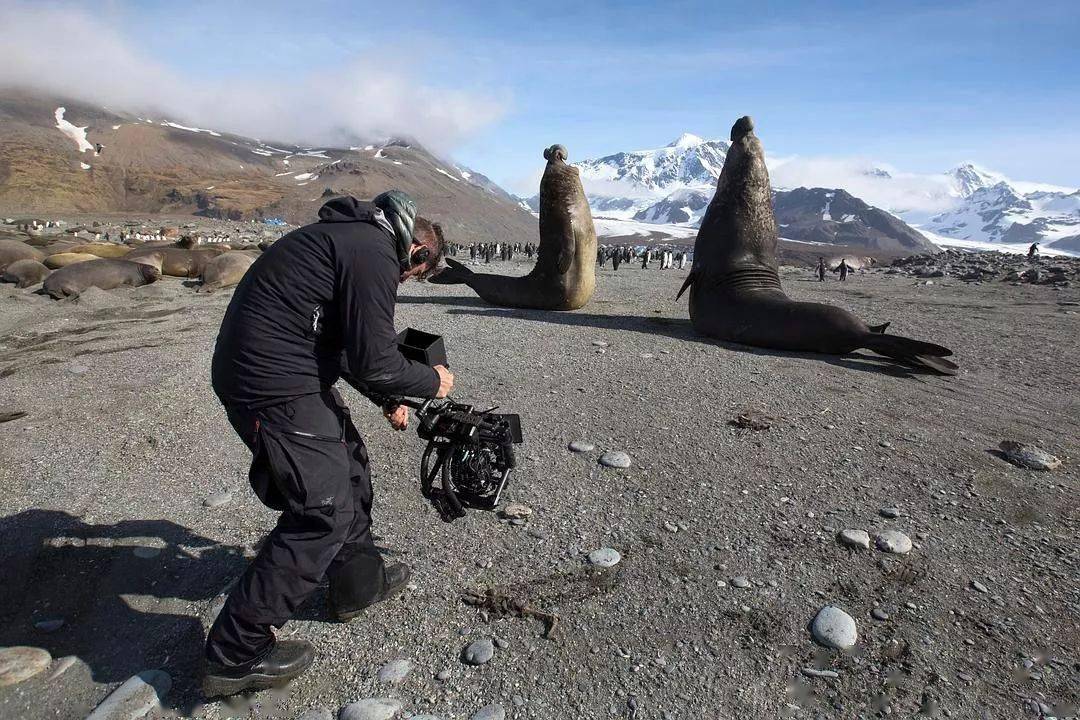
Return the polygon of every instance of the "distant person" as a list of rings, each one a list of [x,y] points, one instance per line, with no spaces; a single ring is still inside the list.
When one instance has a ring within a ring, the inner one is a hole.
[[[299,228],[274,243],[247,272],[233,294],[218,334],[211,369],[212,385],[235,431],[253,453],[249,482],[260,501],[281,514],[274,529],[232,591],[207,636],[203,689],[208,698],[283,685],[302,674],[314,661],[312,644],[300,639],[277,639],[273,629],[282,627],[326,577],[330,615],[343,623],[359,615],[363,609],[404,589],[411,573],[404,563],[385,563],[369,529],[372,494],[367,449],[335,384],[341,378],[375,402],[381,396],[445,398],[455,383],[449,370],[407,360],[398,350],[393,320],[399,284],[432,273],[445,251],[441,230],[417,215],[415,204],[405,193],[390,191],[367,203],[348,196],[332,199],[319,210],[319,222]],[[408,409],[400,405],[383,411],[396,431],[408,427]]]
[[[846,263],[846,259],[842,258],[838,269],[840,276],[840,281],[842,282],[846,281],[850,268]]]
[[[1028,257],[1030,259],[1035,259],[1039,254],[1039,247],[1037,241],[1036,243],[1032,243],[1030,247],[1029,246]]]
[[[819,257],[819,263],[817,267],[817,274],[820,282],[825,282],[826,278],[826,274],[827,268],[824,257]]]
[[[617,248],[611,255],[613,270],[617,271],[621,262],[621,258],[622,252]]]

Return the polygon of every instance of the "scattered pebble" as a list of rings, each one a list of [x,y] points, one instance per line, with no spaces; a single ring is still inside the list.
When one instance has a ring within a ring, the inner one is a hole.
[[[730,579],[730,584],[737,588],[744,589],[750,587],[750,581],[744,576],[736,576]]]
[[[837,672],[830,670],[821,670],[810,668],[802,668],[801,672],[805,675],[810,677],[835,679],[839,677]]]
[[[401,711],[403,706],[400,701],[387,698],[366,698],[348,704],[341,708],[337,720],[390,720]]]
[[[870,546],[870,539],[869,535],[866,531],[858,529],[845,529],[839,533],[838,538],[843,545],[850,547],[860,547],[868,550]]]
[[[883,610],[879,608],[874,608],[871,612],[871,616],[875,619],[881,621],[887,621],[889,618],[889,614]]]
[[[475,641],[465,648],[462,659],[467,664],[477,666],[482,665],[488,662],[493,658],[495,649],[491,638],[485,637]]]
[[[620,469],[628,469],[631,465],[631,459],[627,453],[619,451],[609,451],[602,454],[597,462],[606,467]]]
[[[588,560],[591,564],[606,568],[616,566],[621,560],[621,555],[616,549],[604,547],[590,552],[588,556]]]
[[[499,649],[507,649],[509,646],[509,642],[504,639],[496,637],[494,641],[495,646]]]
[[[879,510],[880,515],[886,518],[893,519],[900,518],[901,512],[898,507],[894,506],[890,506],[888,507],[884,507]]]
[[[520,503],[510,503],[500,511],[502,517],[513,520],[520,519],[525,519],[533,514],[533,508]]]
[[[232,492],[227,490],[211,494],[203,499],[203,506],[209,508],[215,508],[226,504],[230,502],[232,498]]]
[[[501,705],[497,704],[488,704],[471,716],[471,720],[504,720],[506,716],[505,711]]]
[[[579,453],[586,452],[591,452],[595,450],[595,445],[583,440],[574,440],[569,443],[568,448],[571,452]]]
[[[452,675],[452,671],[449,669],[443,669],[436,674],[435,678],[441,682],[445,682],[449,680]]]
[[[678,532],[679,528],[677,525],[669,521],[665,521],[663,524],[663,527],[667,532],[676,533]]]
[[[142,717],[161,704],[162,699],[167,695],[172,685],[172,678],[162,670],[146,670],[128,679],[102,701],[85,720],[128,720]]]
[[[50,665],[52,661],[51,655],[45,650],[40,648],[23,646],[15,646],[0,649],[0,687],[16,684],[36,675]]]
[[[976,580],[971,580],[971,587],[977,591],[981,593],[988,593],[989,591],[987,587],[983,584]]]
[[[60,629],[65,624],[65,620],[62,618],[51,618],[49,619],[41,620],[34,623],[35,628],[44,633],[52,633]]]
[[[905,534],[897,530],[887,530],[878,534],[876,538],[876,545],[878,549],[888,553],[899,554],[906,554],[912,550],[912,543],[909,537]]]
[[[386,664],[379,669],[377,676],[380,682],[392,684],[398,684],[404,681],[407,676],[411,671],[413,667],[412,663],[405,659],[397,659]]]
[[[1006,459],[1011,463],[1019,467],[1040,471],[1049,471],[1058,468],[1061,464],[1061,460],[1054,456],[1035,446],[1015,441],[1003,441],[998,445]]]
[[[811,625],[811,632],[815,640],[828,647],[844,650],[854,647],[857,639],[857,627],[854,619],[844,611],[834,606],[829,605],[822,608],[815,617]]]

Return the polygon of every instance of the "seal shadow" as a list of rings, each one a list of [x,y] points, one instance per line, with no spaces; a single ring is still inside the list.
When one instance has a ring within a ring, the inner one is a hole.
[[[0,586],[0,646],[28,645],[44,648],[55,658],[75,655],[86,664],[95,683],[116,685],[147,669],[164,669],[173,679],[172,691],[163,699],[163,706],[189,713],[203,700],[199,685],[204,637],[203,619],[197,614],[184,614],[183,609],[197,601],[209,601],[221,592],[226,582],[239,576],[247,564],[242,547],[223,545],[168,520],[132,520],[109,524],[93,524],[60,510],[31,509],[0,519],[0,546],[5,547],[4,581]],[[47,670],[19,685],[32,694],[45,693]],[[152,557],[139,557],[132,551],[139,546],[160,547],[160,553]],[[63,625],[50,632],[35,626],[39,622],[63,618]]]
[[[477,296],[401,296],[397,298],[397,304],[434,304],[464,307],[495,309],[498,307],[486,302]]]
[[[845,355],[773,350],[724,341],[699,335],[694,329],[689,319],[682,319],[570,312],[555,312],[501,308],[487,308],[482,312],[459,309],[447,310],[448,314],[466,314],[484,317],[521,319],[530,321],[597,329],[631,331],[724,348],[732,351],[759,356],[797,358],[820,362],[848,369],[908,379],[916,379],[920,376],[936,374],[926,369],[901,364],[889,358],[852,353]]]

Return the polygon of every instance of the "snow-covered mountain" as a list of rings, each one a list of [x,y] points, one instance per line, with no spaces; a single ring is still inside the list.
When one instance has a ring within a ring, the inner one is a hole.
[[[731,143],[725,141],[707,141],[695,135],[685,133],[663,148],[618,153],[599,158],[576,162],[594,216],[668,224],[692,224],[699,221],[713,192]],[[534,210],[538,210],[538,195],[523,201]]]
[[[948,173],[957,195],[956,204],[950,209],[934,216],[922,226],[927,230],[943,237],[967,241],[997,243],[1045,243],[1048,247],[1068,251],[1072,237],[1080,234],[1080,191],[1032,183],[1013,182],[1004,176],[966,163]]]
[[[892,167],[866,163],[856,172],[816,178],[810,161],[811,173],[802,173],[777,191],[783,193],[805,185],[823,191],[844,190],[863,199],[873,210],[878,208],[939,238],[978,243],[1052,243],[1080,235],[1080,192],[1073,188],[1012,180],[1000,173],[967,162],[939,175],[923,175],[898,171]],[[662,148],[625,152],[577,162],[594,216],[667,225],[698,226],[711,197],[731,143],[724,141],[709,141],[687,133]],[[537,197],[525,202],[536,210]],[[793,173],[780,171],[779,175],[790,179]],[[838,164],[823,166],[834,172]],[[781,159],[776,162],[781,166],[789,160]]]

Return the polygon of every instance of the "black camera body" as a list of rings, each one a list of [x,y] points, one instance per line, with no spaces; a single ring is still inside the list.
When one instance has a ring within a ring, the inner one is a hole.
[[[427,442],[421,461],[421,491],[439,512],[443,520],[449,522],[465,515],[465,508],[492,510],[498,507],[501,495],[516,464],[514,445],[524,442],[519,415],[496,413],[497,408],[479,411],[472,406],[456,402],[449,398],[421,401],[395,398],[386,402],[390,405],[404,405],[415,408],[419,423],[417,430],[419,437]],[[432,366],[441,364],[450,367],[442,337],[409,328],[398,335],[398,347],[405,357]]]

